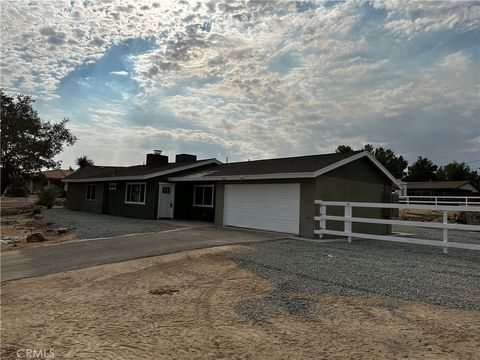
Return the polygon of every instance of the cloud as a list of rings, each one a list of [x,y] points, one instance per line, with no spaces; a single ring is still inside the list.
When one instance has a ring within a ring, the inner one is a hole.
[[[470,65],[472,61],[471,62],[470,58],[461,51],[445,56],[438,64],[440,67],[451,70],[463,70],[468,66]]]
[[[110,74],[120,76],[129,76],[129,73],[126,71],[113,71],[111,72],[110,73]]]
[[[3,7],[1,82],[9,91],[22,91],[39,97],[43,113],[48,114],[61,110],[72,111],[72,124],[82,140],[64,158],[71,159],[73,153],[96,148],[97,163],[139,162],[137,155],[160,145],[173,151],[192,151],[204,156],[228,156],[231,160],[332,151],[340,142],[360,147],[364,143],[383,144],[414,159],[417,155],[431,156],[441,162],[456,156],[472,157],[474,152],[470,146],[462,155],[458,149],[479,134],[478,63],[479,6],[472,2],[362,1],[296,3],[292,2],[235,1],[191,2],[113,1],[13,3]],[[118,157],[107,156],[104,149],[114,147]],[[119,111],[106,114],[97,110],[113,108]],[[142,39],[152,39],[149,46],[140,46]],[[94,101],[96,106],[83,106]]]

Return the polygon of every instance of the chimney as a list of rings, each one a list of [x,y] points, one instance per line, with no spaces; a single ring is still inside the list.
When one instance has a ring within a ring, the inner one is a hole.
[[[162,155],[162,150],[154,150],[153,153],[149,154],[146,155],[146,166],[149,167],[160,167],[168,164],[168,156],[164,155]]]
[[[175,160],[176,163],[181,163],[194,162],[197,160],[197,156],[196,155],[186,154],[177,154]]]

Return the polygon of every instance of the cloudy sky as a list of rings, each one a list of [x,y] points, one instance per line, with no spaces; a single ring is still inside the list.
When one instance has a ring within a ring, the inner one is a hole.
[[[366,143],[388,147],[412,160],[418,155],[427,156],[440,165],[453,160],[470,161],[480,159],[480,100],[479,96],[480,30],[480,6],[476,2],[388,1],[302,2],[230,1],[198,2],[79,0],[58,1],[48,0],[2,0],[1,5],[1,86],[8,91],[30,94],[37,98],[36,108],[44,119],[57,121],[69,116],[71,129],[80,140],[60,156],[65,168],[74,165],[74,158],[85,153],[101,165],[129,165],[143,162],[145,153],[153,149],[163,149],[169,156],[182,151],[229,161],[332,152],[340,143],[360,147]]]

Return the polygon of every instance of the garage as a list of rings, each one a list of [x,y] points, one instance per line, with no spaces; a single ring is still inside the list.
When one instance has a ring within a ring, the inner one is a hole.
[[[299,234],[300,204],[300,183],[283,183],[281,184],[226,184],[224,198],[224,225],[287,233],[294,234]]]

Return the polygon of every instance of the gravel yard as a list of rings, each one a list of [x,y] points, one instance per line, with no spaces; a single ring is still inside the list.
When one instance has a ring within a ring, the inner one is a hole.
[[[277,293],[271,294],[269,298],[260,299],[255,303],[246,303],[239,306],[238,311],[253,319],[262,319],[269,316],[265,312],[265,303],[275,303],[293,312],[307,312],[309,305],[307,300],[296,298],[291,301],[283,295],[289,293],[309,293],[320,294],[333,292],[344,295],[384,295],[395,298],[409,300],[418,300],[431,304],[460,309],[480,309],[480,252],[450,249],[450,255],[443,255],[441,248],[427,247],[367,240],[357,240],[350,244],[345,242],[319,243],[297,240],[280,241],[252,244],[253,251],[241,252],[234,252],[229,255],[238,265],[270,281],[278,287]]]
[[[73,211],[59,208],[54,208],[49,210],[44,210],[42,214],[44,215],[46,221],[54,223],[54,227],[64,227],[73,228],[77,239],[82,239],[119,236],[129,234],[153,232],[159,232],[175,228],[175,224],[168,224],[164,221],[118,217],[114,216]]]

